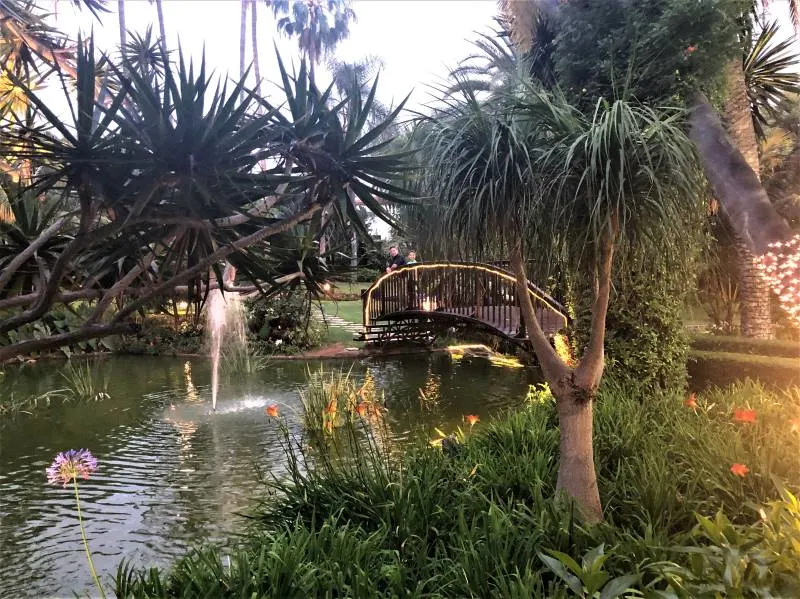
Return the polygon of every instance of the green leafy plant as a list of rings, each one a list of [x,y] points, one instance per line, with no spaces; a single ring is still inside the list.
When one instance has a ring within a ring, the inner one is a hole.
[[[639,581],[639,576],[631,574],[612,578],[610,574],[603,570],[603,566],[608,556],[604,552],[604,546],[602,544],[584,553],[580,564],[567,554],[551,550],[547,552],[549,555],[539,552],[538,556],[549,570],[565,583],[568,588],[577,596],[583,598],[615,599],[634,589],[630,588]]]

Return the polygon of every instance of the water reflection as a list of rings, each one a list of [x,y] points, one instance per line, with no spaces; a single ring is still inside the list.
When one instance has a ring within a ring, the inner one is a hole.
[[[252,498],[267,491],[259,484],[258,469],[280,475],[286,466],[274,424],[264,414],[264,407],[277,402],[292,432],[300,433],[298,390],[304,385],[306,368],[317,369],[317,364],[281,363],[256,374],[221,381],[216,415],[210,413],[210,370],[205,360],[118,357],[97,364],[102,376],[108,376],[111,399],[95,403],[58,405],[0,423],[0,597],[63,596],[92,592],[91,579],[86,568],[71,494],[60,487],[47,486],[44,470],[58,450],[89,447],[100,462],[96,476],[80,485],[86,528],[98,571],[107,584],[122,557],[144,566],[167,563],[196,541],[222,543],[242,524],[238,516]],[[503,408],[520,404],[530,381],[526,371],[502,369],[477,361],[454,364],[448,356],[357,363],[354,374],[385,393],[387,409],[384,419],[390,437],[396,441],[412,437],[422,428],[428,436],[435,426],[456,426],[464,414],[476,413],[484,420]],[[57,383],[59,364],[40,364],[5,373],[2,393],[11,388],[17,394],[40,394]]]

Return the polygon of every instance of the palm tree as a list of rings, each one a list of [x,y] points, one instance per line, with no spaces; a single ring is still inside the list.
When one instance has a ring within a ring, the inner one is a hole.
[[[348,37],[350,22],[357,19],[350,5],[349,0],[266,0],[267,5],[271,7],[274,15],[277,19],[277,29],[288,37],[297,37],[299,47],[302,56],[309,61],[310,77],[314,81],[315,66],[342,41]]]
[[[453,92],[438,98],[444,109],[420,120],[416,134],[427,168],[420,183],[426,197],[438,198],[445,227],[477,248],[506,246],[517,280],[523,320],[539,363],[556,400],[560,434],[560,456],[557,488],[575,499],[589,521],[603,519],[592,450],[592,404],[603,374],[606,315],[609,307],[613,264],[620,254],[641,252],[651,240],[682,235],[685,216],[696,210],[699,187],[691,143],[682,128],[681,111],[651,109],[632,102],[599,100],[589,117],[570,105],[557,93],[545,92],[527,78],[483,99],[466,80],[456,81]],[[526,255],[554,256],[595,285],[588,343],[577,366],[569,366],[556,354],[540,327],[527,290]]]

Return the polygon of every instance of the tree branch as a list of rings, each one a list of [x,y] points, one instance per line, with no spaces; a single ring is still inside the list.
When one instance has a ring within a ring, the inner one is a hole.
[[[554,385],[569,375],[572,371],[561,359],[550,344],[542,330],[538,320],[535,315],[535,311],[528,288],[528,281],[520,242],[513,247],[511,254],[511,265],[515,275],[517,292],[520,302],[522,319],[525,325],[536,356],[547,381]]]
[[[590,391],[595,391],[600,382],[604,368],[604,345],[607,314],[610,296],[612,267],[614,250],[614,239],[616,235],[616,226],[612,226],[611,230],[607,232],[602,242],[600,253],[600,262],[597,277],[597,286],[593,306],[589,342],[575,370],[574,382],[579,388]]]
[[[93,325],[76,330],[43,338],[23,341],[8,346],[0,347],[0,364],[19,355],[24,355],[32,352],[59,347],[82,341],[113,335],[133,332],[138,329],[138,324],[130,322],[103,325]]]
[[[174,276],[167,281],[149,291],[146,295],[127,306],[118,313],[112,322],[118,322],[133,312],[150,299],[156,296],[163,295],[165,291],[169,290],[187,281],[196,275],[205,271],[214,263],[224,259],[228,256],[257,242],[267,237],[281,233],[288,230],[312,216],[323,207],[319,204],[314,204],[302,212],[282,222],[261,229],[250,235],[243,237],[231,244],[221,247],[194,266]]]
[[[19,254],[13,259],[0,275],[0,292],[3,291],[12,277],[24,263],[30,259],[34,254],[62,228],[69,218],[64,217],[57,220],[48,227],[30,244]]]

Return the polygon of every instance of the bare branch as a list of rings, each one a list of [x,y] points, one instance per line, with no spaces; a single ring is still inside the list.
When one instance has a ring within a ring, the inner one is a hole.
[[[44,230],[38,237],[10,262],[0,275],[0,293],[4,290],[8,283],[21,266],[27,261],[64,226],[68,219],[66,216],[57,220]]]
[[[51,349],[90,339],[94,339],[112,335],[134,332],[138,327],[137,323],[125,322],[105,325],[95,325],[64,333],[50,336],[39,339],[27,340],[7,346],[0,347],[0,364],[17,356],[45,349]]]

